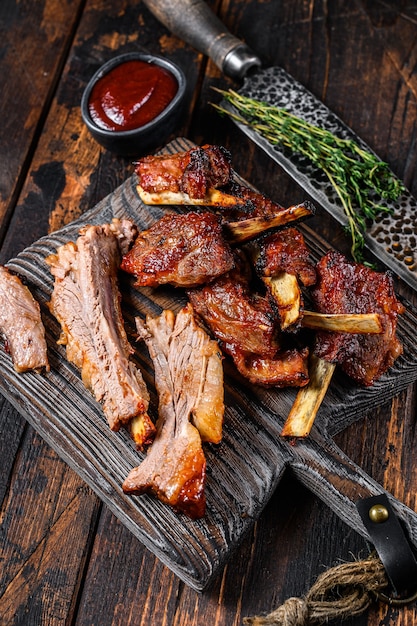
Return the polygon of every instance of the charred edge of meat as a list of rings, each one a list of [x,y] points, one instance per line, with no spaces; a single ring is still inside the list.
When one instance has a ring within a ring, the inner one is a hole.
[[[282,209],[274,214],[265,216],[257,216],[244,219],[234,222],[225,222],[224,225],[228,240],[233,244],[245,242],[265,234],[273,229],[279,229],[310,216],[313,214],[313,205],[308,202]]]
[[[190,197],[201,198],[205,196],[209,188],[214,187],[214,188],[223,186],[230,180],[231,174],[231,153],[222,146],[217,146],[205,145],[200,148],[192,149],[190,152],[189,162],[186,167],[183,175],[182,184],[183,190],[187,192]]]
[[[233,180],[230,180],[228,184],[223,187],[223,190],[227,193],[239,198],[245,210],[241,212],[247,217],[262,217],[264,218],[275,215],[285,209],[283,206],[275,202],[266,196],[256,191]]]
[[[242,352],[236,351],[232,356],[237,369],[241,375],[252,383],[257,385],[269,387],[271,386],[280,388],[289,387],[303,387],[309,383],[308,359],[309,353],[308,348],[295,349],[279,351],[273,358],[266,358],[256,354],[246,354]]]
[[[316,269],[313,263],[310,259],[310,252],[306,246],[303,234],[296,228],[291,225],[279,231],[268,234],[258,242],[258,253],[255,266],[258,275],[271,278],[283,272],[294,274],[303,286],[313,286],[317,279]]]
[[[404,312],[404,307],[396,298],[391,274],[377,272],[361,264],[350,262],[340,252],[330,251],[317,263],[318,283],[312,293],[316,310],[325,313],[378,313],[384,331],[378,334],[353,334],[322,331],[316,331],[315,354],[319,357],[338,364],[344,372],[359,384],[366,386],[372,385],[391,366],[404,349],[396,335],[397,319],[398,315]]]
[[[220,217],[207,211],[182,214],[167,214],[147,230],[139,234],[132,248],[122,259],[121,269],[136,276],[136,286],[157,286],[163,284],[170,284],[177,287],[193,287],[205,283],[230,270],[234,265],[234,258],[231,248],[223,236]]]
[[[193,148],[185,152],[180,152],[172,155],[148,156],[136,162],[135,167],[142,188],[148,193],[173,192],[179,192],[187,194],[191,199],[201,199],[205,197],[209,189],[224,186],[231,178],[231,155],[225,148],[218,146],[205,145],[205,146]]]
[[[39,304],[34,298],[30,290],[22,281],[20,277],[10,271],[5,266],[0,266],[0,294],[2,302],[0,313],[0,332],[6,339],[6,349],[10,353],[16,372],[21,373],[32,370],[39,373],[43,370],[49,371],[50,367],[48,359],[44,325],[42,321]]]

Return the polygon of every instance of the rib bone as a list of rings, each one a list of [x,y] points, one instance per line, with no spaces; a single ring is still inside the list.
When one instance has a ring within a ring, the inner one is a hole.
[[[282,227],[288,224],[314,214],[314,208],[312,204],[308,202],[295,205],[279,210],[276,214],[245,219],[235,222],[229,222],[224,224],[224,228],[226,232],[228,241],[234,244],[246,242],[265,232],[274,228]]]
[[[310,358],[309,374],[310,378],[308,385],[300,389],[297,394],[296,398],[281,432],[281,437],[296,438],[303,438],[308,436],[310,432],[318,411],[329,387],[336,365],[319,358],[312,354]]]

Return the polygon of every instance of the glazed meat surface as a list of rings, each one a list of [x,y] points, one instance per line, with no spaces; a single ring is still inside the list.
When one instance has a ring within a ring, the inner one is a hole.
[[[231,356],[238,370],[242,375],[255,384],[281,386],[300,386],[308,383],[307,357],[309,352],[305,350],[284,350],[280,344],[276,317],[269,299],[251,290],[246,266],[241,257],[236,260],[236,268],[207,285],[188,291],[189,298],[196,312],[219,341],[224,352]]]
[[[62,332],[59,342],[66,346],[67,358],[80,369],[84,384],[91,389],[97,401],[101,403],[105,415],[112,430],[117,431],[123,425],[128,425],[134,417],[141,420],[142,441],[137,441],[138,446],[148,443],[154,433],[154,426],[147,414],[149,395],[141,373],[129,358],[133,351],[125,332],[121,310],[117,275],[122,253],[126,251],[136,232],[132,223],[127,220],[113,220],[112,224],[97,226],[88,226],[81,230],[76,243],[70,242],[59,248],[56,254],[47,259],[55,281],[50,303],[50,309],[60,323]]]
[[[188,291],[189,298],[196,312],[203,320],[221,343],[225,352],[232,355],[237,351],[248,353],[254,353],[266,357],[272,357],[276,352],[278,348],[276,321],[269,300],[251,290],[247,275],[247,267],[241,256],[237,257],[235,269],[221,276],[208,285]]]
[[[186,287],[193,287],[207,282],[231,269],[235,263],[230,246],[224,239],[219,217],[210,212],[190,212],[183,214],[168,214],[163,217],[149,229],[140,233],[130,251],[122,258],[121,269],[135,276],[137,286],[155,286],[168,283],[175,286]]]
[[[147,344],[155,369],[155,383],[159,399],[157,427],[157,435],[143,462],[131,471],[123,485],[124,491],[130,493],[152,493],[162,501],[194,518],[203,517],[205,510],[205,491],[206,462],[201,440],[218,443],[221,438],[224,407],[223,400],[223,372],[218,345],[195,322],[192,308],[189,304],[175,316],[172,311],[166,310],[157,318],[147,318],[146,322],[136,319],[139,335]]]
[[[258,241],[255,254],[256,258],[255,264],[257,273],[263,281],[275,303],[280,320],[281,329],[293,332],[297,330],[303,317],[304,307],[304,299],[301,289],[301,285],[310,286],[316,282],[316,273],[315,268],[309,257],[309,251],[305,243],[302,233],[294,227],[288,227],[262,238]]]
[[[282,387],[303,387],[309,382],[308,361],[309,350],[306,347],[302,348],[283,349],[276,352],[273,358],[267,358],[254,354],[245,354],[242,352],[236,352],[234,358],[234,362],[240,374],[252,383],[267,386]]]
[[[140,184],[145,191],[150,193],[171,192],[175,193],[180,192],[188,194],[191,199],[202,199],[206,196],[208,189],[221,187],[227,183],[231,176],[231,155],[224,147],[207,145],[201,147],[194,148],[188,151],[166,156],[148,156],[141,159],[136,163],[135,170],[139,178]]]
[[[18,276],[11,273],[6,267],[0,266],[0,333],[5,336],[7,348],[11,354],[15,370],[20,373],[30,370],[36,370],[49,369],[45,331],[41,318],[39,305],[33,297],[28,287],[23,284]]]
[[[313,294],[316,310],[325,313],[379,313],[384,331],[380,334],[354,334],[317,331],[315,353],[325,360],[338,363],[345,372],[357,382],[366,386],[372,385],[393,363],[402,352],[402,346],[396,335],[397,320],[398,315],[404,312],[404,307],[396,298],[391,277],[386,273],[379,273],[363,265],[350,262],[339,252],[330,251],[317,264],[318,282]]]
[[[236,208],[237,211],[242,213],[241,217],[244,219],[248,217],[262,217],[266,218],[274,216],[284,209],[283,206],[273,201],[266,196],[254,190],[235,181],[231,180],[224,188],[226,192],[240,199],[241,203]]]
[[[283,272],[289,273],[295,275],[304,286],[312,286],[316,280],[316,271],[314,266],[309,257],[310,253],[305,243],[302,233],[297,229],[293,227],[288,227],[265,237],[259,244],[259,254],[256,265],[258,273],[262,276],[273,277]]]

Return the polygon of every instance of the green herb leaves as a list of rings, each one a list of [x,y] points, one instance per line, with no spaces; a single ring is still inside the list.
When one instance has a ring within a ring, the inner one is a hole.
[[[315,166],[325,173],[338,195],[348,220],[346,228],[352,241],[351,250],[353,258],[357,261],[363,261],[364,234],[368,220],[374,220],[378,212],[391,212],[383,201],[396,200],[405,189],[403,185],[391,172],[387,163],[381,161],[373,154],[363,149],[354,141],[339,138],[329,131],[315,126],[283,109],[239,94],[232,90],[218,90],[237,112],[229,110],[219,105],[213,105],[220,113],[225,114],[239,122],[249,126],[274,145],[278,144],[294,152],[308,157]]]

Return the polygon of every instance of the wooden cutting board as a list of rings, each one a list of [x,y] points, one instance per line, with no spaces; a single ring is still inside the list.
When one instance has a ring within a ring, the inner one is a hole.
[[[399,322],[399,336],[404,345],[404,353],[389,372],[371,388],[362,389],[338,372],[334,377],[310,437],[294,446],[282,439],[279,434],[296,394],[294,389],[275,390],[251,386],[241,379],[230,362],[225,359],[225,394],[226,408],[223,441],[218,445],[206,445],[207,467],[207,514],[203,520],[193,521],[148,496],[129,496],[123,493],[121,485],[128,472],[143,459],[126,433],[110,431],[100,407],[83,385],[78,371],[66,361],[64,348],[56,344],[61,329],[46,307],[54,284],[44,259],[62,244],[77,238],[80,227],[90,223],[99,224],[109,222],[113,217],[133,219],[140,229],[146,229],[169,209],[142,205],[136,190],[137,179],[134,175],[76,222],[36,242],[7,264],[23,277],[40,304],[48,341],[51,371],[42,375],[32,373],[18,374],[14,371],[10,357],[4,350],[0,351],[1,391],[39,433],[86,482],[138,539],[187,584],[199,591],[209,585],[260,514],[287,468],[291,468],[302,482],[334,509],[342,519],[366,538],[366,532],[356,511],[355,500],[384,491],[333,444],[332,436],[406,387],[417,378],[417,313],[409,306]],[[165,307],[178,311],[186,301],[183,291],[173,288],[135,289],[129,277],[123,276],[121,284],[123,298],[122,305],[129,337],[134,340],[134,315],[158,315]],[[151,415],[156,416],[157,400],[153,384],[153,367],[145,346],[138,344],[134,359],[142,371],[151,393]],[[391,498],[393,506],[404,522],[413,543],[417,546],[417,514]],[[303,225],[302,229],[313,256],[317,259],[329,248],[319,236]],[[188,149],[194,145],[181,137],[168,145],[164,150],[169,153]]]

